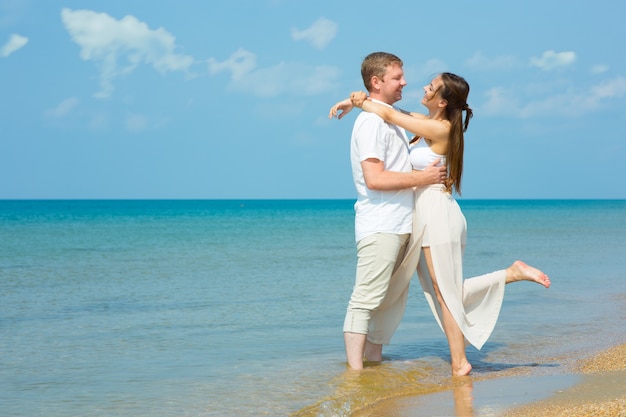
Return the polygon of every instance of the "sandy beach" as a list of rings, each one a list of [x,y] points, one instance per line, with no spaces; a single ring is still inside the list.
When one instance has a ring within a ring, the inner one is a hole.
[[[575,368],[578,374],[583,376],[581,382],[568,389],[551,396],[545,400],[512,409],[503,414],[503,417],[578,416],[619,417],[626,416],[626,343],[609,349],[589,359],[580,362]]]
[[[588,416],[601,417],[626,417],[626,344],[621,344],[586,358],[565,363],[566,370],[564,374],[556,375],[510,375],[482,378],[475,376],[453,380],[447,389],[429,395],[391,398],[356,413],[357,417],[385,416],[390,417],[445,417],[449,416],[464,417],[543,417],[547,416],[556,417]]]

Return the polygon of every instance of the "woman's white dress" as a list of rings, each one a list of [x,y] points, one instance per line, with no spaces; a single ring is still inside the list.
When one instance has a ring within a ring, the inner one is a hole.
[[[446,305],[469,343],[480,349],[492,333],[499,315],[504,295],[506,272],[502,270],[467,279],[463,278],[462,258],[466,241],[466,220],[456,200],[446,191],[444,185],[432,185],[416,189],[412,236],[405,258],[394,274],[384,302],[371,319],[368,339],[374,343],[388,344],[400,321],[405,309],[409,283],[416,270],[425,296],[436,320],[442,329],[442,313],[421,247],[430,247],[437,282]],[[415,169],[422,169],[430,164],[434,158],[441,157],[432,152],[422,138],[411,149],[412,162]]]

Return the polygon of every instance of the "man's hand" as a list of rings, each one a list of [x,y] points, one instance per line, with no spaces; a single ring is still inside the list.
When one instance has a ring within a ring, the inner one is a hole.
[[[447,166],[437,166],[440,162],[441,158],[437,158],[436,160],[423,170],[424,176],[424,180],[426,185],[433,184],[443,184],[447,177]]]

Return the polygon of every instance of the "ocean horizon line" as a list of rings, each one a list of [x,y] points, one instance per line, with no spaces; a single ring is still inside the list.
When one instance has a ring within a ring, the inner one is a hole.
[[[273,202],[284,201],[288,202],[307,201],[355,201],[357,197],[347,198],[257,198],[243,197],[241,198],[0,198],[0,202],[19,202],[40,201],[44,202],[55,201],[63,202],[64,201],[74,201],[78,202],[85,201],[134,201],[147,202],[152,201],[157,202],[180,201],[222,201],[227,202],[250,201],[262,201]],[[572,202],[573,201],[626,201],[626,197],[622,198],[587,198],[583,197],[569,198],[462,198],[458,196],[454,198],[458,201],[513,201],[517,202],[524,201],[528,202],[535,201],[555,202],[562,201]]]

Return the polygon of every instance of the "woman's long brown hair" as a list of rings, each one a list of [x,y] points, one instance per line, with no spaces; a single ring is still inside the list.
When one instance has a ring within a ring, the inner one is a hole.
[[[460,196],[461,193],[461,182],[463,167],[464,141],[464,133],[468,127],[469,121],[473,115],[472,109],[468,106],[467,101],[470,88],[465,79],[457,75],[450,73],[442,73],[441,76],[443,82],[443,86],[439,92],[441,98],[447,101],[446,112],[446,117],[449,121],[451,125],[448,146],[446,156],[446,160],[449,175],[445,183],[447,192],[452,193],[453,187]],[[466,111],[465,121],[463,121],[463,111]]]

